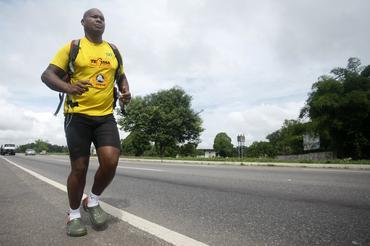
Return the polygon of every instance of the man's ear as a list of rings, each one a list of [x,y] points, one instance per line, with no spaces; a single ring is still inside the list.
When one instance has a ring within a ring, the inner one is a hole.
[[[84,19],[81,19],[81,25],[84,26]]]

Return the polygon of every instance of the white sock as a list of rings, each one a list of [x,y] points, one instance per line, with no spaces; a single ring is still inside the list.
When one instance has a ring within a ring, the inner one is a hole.
[[[91,191],[88,196],[88,202],[87,206],[89,207],[93,207],[98,205],[99,203],[99,196],[94,194]]]
[[[81,218],[80,210],[79,208],[77,209],[73,209],[69,208],[69,220],[75,219],[77,218]]]

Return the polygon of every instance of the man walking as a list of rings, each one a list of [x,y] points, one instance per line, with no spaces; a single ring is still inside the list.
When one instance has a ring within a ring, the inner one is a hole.
[[[117,125],[113,113],[114,98],[115,94],[114,81],[118,83],[121,94],[119,100],[126,104],[131,98],[129,87],[123,68],[121,58],[117,49],[114,45],[103,40],[102,36],[105,29],[105,21],[104,16],[100,10],[94,8],[86,11],[81,21],[85,34],[84,38],[70,42],[61,48],[41,76],[42,81],[53,90],[68,94],[64,103],[65,122],[64,126],[71,164],[71,171],[68,177],[67,184],[69,204],[69,215],[66,229],[69,236],[82,236],[87,234],[87,229],[81,220],[80,207],[86,181],[86,176],[89,163],[91,142],[95,145],[99,162],[99,167],[95,174],[93,186],[87,198],[82,201],[83,208],[88,212],[92,224],[96,227],[104,228],[107,220],[107,215],[99,205],[99,197],[114,177],[120,154],[120,140]],[[77,55],[71,61],[72,49]]]

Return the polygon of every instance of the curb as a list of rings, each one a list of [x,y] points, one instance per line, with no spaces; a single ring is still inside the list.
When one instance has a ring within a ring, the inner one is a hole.
[[[311,163],[291,163],[269,162],[238,162],[216,161],[198,161],[176,160],[167,160],[145,159],[121,158],[119,160],[128,161],[146,162],[159,163],[170,163],[187,164],[210,165],[223,165],[246,166],[264,166],[275,167],[273,166],[280,167],[291,167],[314,168],[332,168],[340,169],[363,170],[370,170],[370,165],[366,164],[333,164]]]

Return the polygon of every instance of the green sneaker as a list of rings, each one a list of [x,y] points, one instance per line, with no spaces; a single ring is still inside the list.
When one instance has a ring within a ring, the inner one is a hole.
[[[87,229],[86,227],[81,220],[81,218],[75,218],[77,219],[73,219],[67,222],[66,231],[67,231],[67,235],[73,237],[78,237],[83,236],[87,234]]]
[[[108,214],[98,205],[93,207],[89,207],[87,206],[88,202],[87,197],[83,200],[83,207],[85,211],[89,214],[90,220],[93,225],[94,226],[98,228],[103,228],[107,225],[106,224],[108,218]]]

